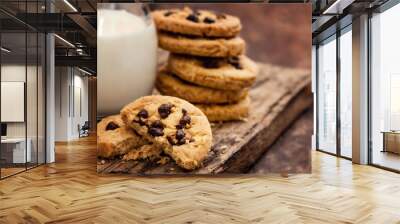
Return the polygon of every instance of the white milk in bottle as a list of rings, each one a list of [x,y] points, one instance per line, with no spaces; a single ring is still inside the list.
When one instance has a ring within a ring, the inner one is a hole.
[[[97,100],[98,116],[104,116],[118,113],[123,106],[132,101],[140,97],[151,93],[156,75],[157,57],[157,41],[156,30],[154,24],[151,20],[145,20],[145,17],[138,16],[124,10],[98,9],[97,36]]]

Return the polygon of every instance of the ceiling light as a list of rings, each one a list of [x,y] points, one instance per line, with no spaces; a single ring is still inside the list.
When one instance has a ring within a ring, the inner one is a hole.
[[[1,51],[3,51],[7,53],[10,53],[12,51],[4,47],[1,47],[1,49],[0,47]]]
[[[67,0],[63,0],[65,4],[67,4],[74,12],[78,12],[78,10]]]
[[[56,34],[53,35],[58,38],[58,39],[62,41],[69,46],[73,48],[75,48],[75,45],[65,39],[60,36]]]
[[[342,14],[344,9],[346,8],[356,0],[337,0],[327,8],[322,14],[326,15],[327,14]]]
[[[94,75],[93,74],[85,70],[78,67],[78,71],[79,70],[84,73],[90,76]]]

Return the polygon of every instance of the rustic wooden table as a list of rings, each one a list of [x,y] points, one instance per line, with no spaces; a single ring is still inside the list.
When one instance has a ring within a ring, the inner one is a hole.
[[[212,123],[213,141],[213,145],[202,167],[191,172],[181,169],[174,161],[170,161],[164,164],[153,163],[148,161],[122,161],[118,158],[112,159],[106,159],[99,161],[97,169],[99,173],[112,173],[119,172],[136,175],[149,174],[205,174],[228,173],[242,174],[248,171],[262,156],[282,134],[298,116],[312,104],[310,75],[308,70],[297,69],[293,69],[267,64],[259,64],[260,71],[254,84],[249,93],[251,100],[249,111],[249,117],[244,121],[217,123]],[[289,154],[287,160],[291,161],[300,156],[296,154]],[[309,150],[303,150],[302,154],[309,154]],[[279,164],[286,161],[274,161]],[[279,153],[285,153],[278,150]]]

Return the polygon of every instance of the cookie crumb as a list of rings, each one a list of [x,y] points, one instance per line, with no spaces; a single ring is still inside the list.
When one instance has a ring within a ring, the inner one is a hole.
[[[170,161],[169,157],[163,157],[156,162],[158,165],[164,165]]]

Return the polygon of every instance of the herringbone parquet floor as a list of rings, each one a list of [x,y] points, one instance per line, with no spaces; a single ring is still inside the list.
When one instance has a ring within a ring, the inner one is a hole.
[[[400,175],[375,168],[366,166],[353,165],[348,161],[313,151],[313,173],[283,177],[279,175],[210,178],[205,177],[165,178],[136,178],[118,175],[100,176],[96,175],[95,158],[95,139],[86,140],[65,145],[57,145],[57,163],[40,167],[22,174],[0,181],[0,223],[165,223],[374,223],[400,223]]]

